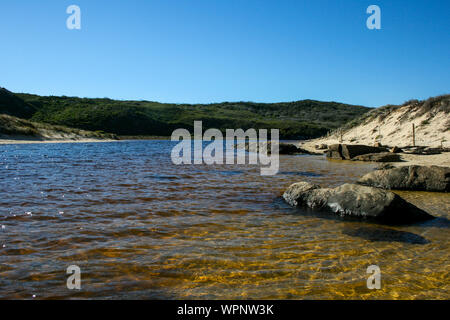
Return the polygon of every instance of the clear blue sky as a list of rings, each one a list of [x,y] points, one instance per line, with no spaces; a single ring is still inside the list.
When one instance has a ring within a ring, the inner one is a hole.
[[[424,98],[450,92],[450,2],[430,0],[387,1],[339,0],[332,1],[316,0],[271,1],[257,0],[133,0],[124,1],[104,0],[53,0],[45,1],[27,0],[1,1],[0,8],[0,85],[12,91],[51,95],[62,95],[86,97],[103,97],[183,103],[202,103],[228,101],[248,101],[269,102],[313,99],[376,106],[392,103],[400,103],[412,98]],[[72,4],[78,5],[82,12],[82,30],[68,30],[66,26],[66,8]],[[376,3],[381,9],[381,30],[366,29],[366,7]]]

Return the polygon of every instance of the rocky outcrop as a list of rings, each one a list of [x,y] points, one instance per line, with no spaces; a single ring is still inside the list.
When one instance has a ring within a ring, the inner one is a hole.
[[[388,163],[383,163],[374,168],[374,170],[385,170],[394,168],[396,167]]]
[[[329,158],[338,160],[342,160],[344,159],[342,155],[342,145],[340,144],[329,145],[327,152],[326,150],[326,157]]]
[[[314,153],[304,149],[296,146],[296,145],[289,143],[279,143],[279,154],[283,155],[304,154],[316,155],[320,155],[320,153]],[[245,150],[248,151],[254,152],[258,150],[259,150],[259,143],[255,142],[246,142],[245,145]],[[271,143],[269,140],[266,144],[267,151],[270,155],[271,151]],[[243,143],[236,145],[236,148],[241,148],[243,147]]]
[[[347,216],[378,221],[385,223],[410,223],[434,218],[424,211],[411,204],[392,192],[376,188],[363,186],[355,184],[345,184],[335,188],[321,188],[320,186],[304,182],[300,182],[292,185],[283,193],[283,198],[292,206],[306,207],[315,210],[328,212],[336,214],[340,216]]]
[[[364,145],[357,145],[337,144],[329,146],[327,153],[327,158],[338,159],[344,159],[349,160],[357,156],[371,153],[375,153],[386,152],[386,148],[368,146]]]
[[[304,149],[298,147],[293,144],[281,143],[279,145],[279,154],[310,154],[312,153]]]
[[[399,154],[387,152],[383,152],[379,153],[371,153],[357,156],[351,159],[351,160],[356,161],[362,161],[383,162],[400,162],[401,158]]]
[[[440,154],[443,152],[447,152],[449,151],[445,149],[447,148],[442,148],[438,147],[436,148],[424,146],[412,146],[414,147],[408,146],[410,147],[405,147],[403,148],[403,152],[408,154],[425,155],[429,155]]]
[[[440,192],[446,192],[450,191],[450,167],[429,166],[403,166],[405,167],[394,168],[386,170],[378,170],[368,173],[356,182],[362,185],[376,187],[391,190],[433,191]]]

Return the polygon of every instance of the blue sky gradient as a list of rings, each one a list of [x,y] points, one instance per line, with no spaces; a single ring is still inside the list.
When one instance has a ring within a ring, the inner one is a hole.
[[[336,0],[294,1],[234,0],[135,0],[123,1],[101,0],[52,0],[46,1],[16,0],[1,2],[0,7],[0,85],[15,92],[86,97],[99,97],[181,103],[204,103],[228,101],[246,101],[271,102],[311,99],[342,102],[376,107],[387,104],[397,104],[412,98],[422,99],[449,92],[450,78],[450,2],[432,0],[388,1]],[[73,3],[80,6],[82,14],[82,30],[68,30],[66,26],[66,8]],[[381,30],[366,29],[366,7],[376,3],[381,9]]]

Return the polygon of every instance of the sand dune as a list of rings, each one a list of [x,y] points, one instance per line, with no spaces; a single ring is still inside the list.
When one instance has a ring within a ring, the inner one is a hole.
[[[385,145],[402,147],[413,145],[413,123],[415,128],[415,145],[419,146],[444,147],[450,147],[450,95],[433,98],[422,102],[413,102],[398,106],[388,106],[376,109],[368,113],[360,118],[333,132],[328,136],[309,141],[307,145],[311,145],[323,143],[328,144],[339,143],[372,145],[377,141]]]
[[[329,145],[338,143],[372,145],[376,142],[386,146],[406,147],[414,145],[418,146],[439,147],[450,148],[450,95],[445,95],[422,101],[412,101],[399,106],[390,105],[376,109],[323,137],[299,143],[302,148],[313,151],[316,145],[325,144]],[[402,159],[406,161],[397,165],[411,164],[434,165],[450,166],[450,153],[446,152],[438,155],[422,155],[402,154]]]

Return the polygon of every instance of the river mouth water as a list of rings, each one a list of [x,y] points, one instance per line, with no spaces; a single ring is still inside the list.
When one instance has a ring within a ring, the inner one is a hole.
[[[280,196],[290,184],[302,180],[330,187],[354,181],[374,168],[375,164],[328,161],[322,156],[280,156],[280,172],[275,176],[261,176],[259,167],[254,165],[173,165],[170,158],[170,150],[176,143],[168,141],[122,141],[102,143],[0,145],[0,299],[71,299],[75,298],[118,299],[450,299],[449,237],[450,196],[440,193],[398,192],[402,197],[439,218],[427,222],[406,226],[383,226],[366,222],[344,220],[310,213],[288,206]],[[381,290],[369,290],[366,285],[368,265],[380,266],[382,286]],[[81,270],[81,290],[68,290],[66,268],[77,264]]]

